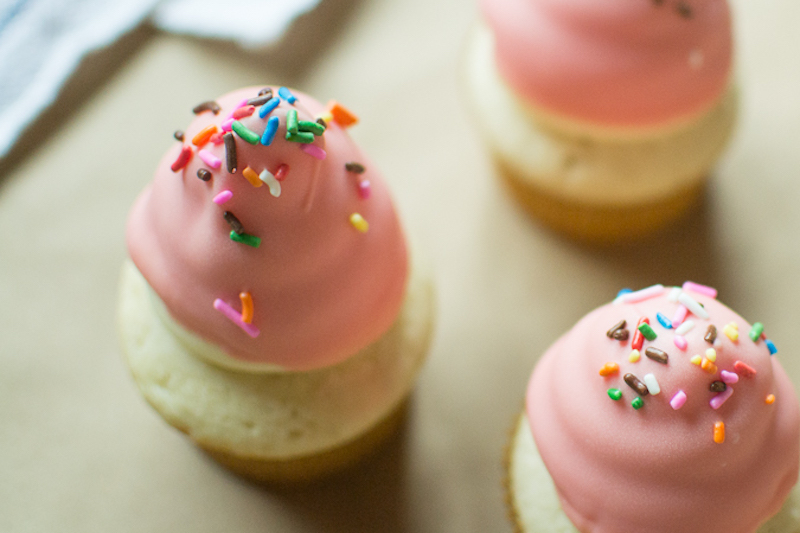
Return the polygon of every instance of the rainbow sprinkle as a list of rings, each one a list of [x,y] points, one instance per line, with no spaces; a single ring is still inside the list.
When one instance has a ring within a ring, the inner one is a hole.
[[[213,301],[213,307],[220,312],[232,322],[239,327],[252,338],[256,338],[260,333],[259,329],[251,324],[246,323],[242,320],[241,315],[237,312],[229,305],[221,299],[218,298]]]

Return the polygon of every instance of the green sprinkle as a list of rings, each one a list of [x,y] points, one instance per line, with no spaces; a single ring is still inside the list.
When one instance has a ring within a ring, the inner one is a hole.
[[[260,136],[254,132],[250,130],[239,121],[234,121],[231,126],[232,130],[240,137],[247,142],[254,145],[258,143],[260,139]]]
[[[299,131],[304,132],[311,132],[313,135],[318,136],[322,135],[325,131],[325,127],[318,123],[309,121],[298,121],[298,127]]]
[[[637,410],[641,409],[644,405],[643,401],[641,397],[635,397],[631,404],[634,409]]]
[[[753,324],[751,329],[749,333],[749,336],[753,342],[757,342],[763,332],[764,327],[762,323],[757,322]]]
[[[657,335],[650,325],[644,322],[638,326],[638,329],[648,341],[656,340]]]
[[[287,132],[294,134],[298,134],[298,125],[299,127],[298,120],[297,112],[295,109],[291,109],[287,114],[286,119],[286,124]]]
[[[260,247],[261,239],[255,236],[244,233],[238,234],[234,231],[231,231],[229,235],[231,240],[256,248]]]
[[[314,142],[314,135],[309,132],[299,132],[294,134],[287,132],[286,137],[285,137],[287,141],[309,144]]]
[[[622,395],[622,391],[620,389],[614,388],[609,388],[607,392],[609,397],[613,400],[617,401],[621,399]]]

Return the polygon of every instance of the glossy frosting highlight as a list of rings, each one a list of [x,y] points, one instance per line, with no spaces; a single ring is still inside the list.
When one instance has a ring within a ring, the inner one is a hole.
[[[336,122],[329,122],[326,130],[311,146],[285,140],[288,110],[297,110],[299,120],[315,121],[327,108],[305,94],[292,91],[298,100],[292,104],[282,99],[280,105],[263,119],[255,112],[239,119],[244,126],[261,136],[270,117],[279,117],[281,123],[271,145],[251,144],[234,134],[239,168],[234,174],[227,171],[225,145],[208,142],[202,148],[222,162],[216,170],[199,156],[191,140],[210,124],[220,126],[245,99],[257,97],[259,86],[230,93],[217,100],[221,112],[201,111],[186,129],[183,143],[178,142],[165,154],[151,183],[135,202],[127,225],[127,242],[131,258],[174,318],[182,326],[219,347],[237,361],[278,366],[295,371],[325,367],[344,360],[380,337],[394,322],[403,299],[409,262],[403,233],[382,177]],[[241,292],[250,292],[254,310],[252,325],[260,332],[254,339],[213,306],[216,298],[241,313]],[[249,165],[259,175],[264,168],[275,174],[281,165],[288,165],[288,173],[280,183],[280,196],[273,196],[268,185],[254,187],[242,174]],[[262,239],[257,248],[230,239],[231,227],[222,214],[227,211],[236,216],[246,233]],[[169,168],[185,146],[192,146],[194,156],[184,168],[175,173]],[[356,212],[368,223],[368,231],[358,230],[349,219]],[[344,168],[348,162],[360,163],[366,169],[361,175]],[[220,205],[213,200],[228,189],[233,196]],[[202,168],[212,173],[209,182],[197,178],[197,171]],[[369,198],[358,187],[366,181],[369,185]]]
[[[642,127],[686,121],[711,108],[724,92],[729,82],[732,60],[731,14],[726,0],[665,0],[658,2],[651,0],[481,0],[483,17],[492,29],[495,38],[497,66],[504,79],[521,97],[535,106],[573,120],[613,127]]]
[[[674,344],[675,330],[663,327],[656,319],[657,311],[671,318],[680,304],[669,300],[666,293],[637,303],[609,303],[586,316],[546,352],[531,377],[526,399],[526,411],[539,452],[555,484],[564,512],[582,533],[616,533],[641,530],[649,533],[700,532],[752,533],[764,520],[776,513],[797,479],[800,454],[800,411],[793,387],[776,357],[771,357],[763,337],[754,342],[747,336],[751,326],[744,319],[713,298],[687,291],[709,314],[707,320],[690,314],[695,327],[685,334],[687,349],[680,349]],[[738,370],[738,382],[727,385],[735,391],[715,410],[709,403],[719,393],[709,390],[710,383],[737,371],[735,362],[740,361],[758,372],[751,376]],[[628,372],[642,379],[652,372],[662,392],[642,396],[643,405],[638,411],[631,406],[637,394],[622,378]],[[634,329],[641,316],[647,316],[658,338],[645,340],[638,363],[629,360]],[[710,373],[689,361],[695,353],[703,356],[710,347],[716,348],[716,369]],[[626,341],[609,339],[605,332],[624,318],[631,335]],[[668,364],[658,363],[643,354],[648,347],[659,348],[668,354]],[[723,333],[724,325],[737,322],[740,334],[736,343]],[[703,339],[710,323],[719,330],[715,346]],[[686,394],[686,403],[676,411],[669,403],[680,390]],[[714,425],[721,421],[725,427],[725,442],[714,442]],[[598,372],[609,361],[619,364],[619,371],[603,377]],[[612,387],[622,391],[622,398],[614,402],[607,393]],[[766,399],[771,393],[776,399],[771,405]]]

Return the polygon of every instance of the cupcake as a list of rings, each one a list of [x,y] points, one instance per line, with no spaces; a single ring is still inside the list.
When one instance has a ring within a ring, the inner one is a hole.
[[[516,531],[542,533],[676,533],[795,533],[800,530],[800,493],[795,486],[800,458],[800,411],[793,386],[777,359],[775,344],[765,337],[762,323],[751,324],[716,300],[715,289],[688,282],[681,288],[652,287],[623,295],[587,315],[548,349],[534,370],[528,386],[524,411],[517,423],[507,451],[507,496]]]
[[[737,98],[732,76],[731,16],[726,0],[582,0],[566,2],[559,0],[482,0],[482,18],[469,40],[465,63],[468,100],[483,136],[512,195],[540,222],[574,238],[593,243],[617,243],[641,237],[678,219],[700,200],[708,174],[730,138],[737,112]]]
[[[135,201],[125,230],[130,259],[123,267],[118,321],[125,359],[142,394],[161,416],[220,462],[242,475],[265,481],[311,480],[351,464],[381,443],[401,421],[405,403],[425,357],[432,333],[433,299],[430,277],[412,258],[392,201],[380,174],[345,132],[358,118],[336,101],[325,106],[304,94],[281,87],[241,89],[193,108],[196,116],[159,163],[152,181]]]

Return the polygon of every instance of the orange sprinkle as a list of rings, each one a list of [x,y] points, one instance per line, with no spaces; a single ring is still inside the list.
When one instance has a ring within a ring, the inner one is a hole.
[[[259,187],[263,185],[263,183],[260,179],[258,174],[248,166],[242,172],[243,176],[255,187]]]
[[[337,102],[332,100],[328,104],[328,111],[334,121],[344,128],[346,128],[358,122],[358,117],[346,108]]]
[[[705,357],[702,361],[701,366],[702,369],[711,374],[713,374],[717,372],[717,366],[706,358]]]
[[[253,302],[252,297],[249,292],[241,292],[239,295],[242,306],[241,318],[244,323],[251,324],[253,317]]]
[[[192,138],[192,142],[194,145],[199,147],[204,145],[210,140],[211,136],[217,133],[218,129],[216,125],[212,124],[203,129]]]
[[[599,375],[603,376],[603,377],[611,375],[619,372],[619,365],[614,362],[609,362],[604,364],[602,368],[599,371]]]
[[[715,443],[720,444],[724,442],[725,438],[725,427],[724,422],[719,421],[714,424],[713,438]]]
[[[766,404],[771,405],[774,403],[776,398],[775,397],[773,394],[770,394],[766,397],[765,402]]]

